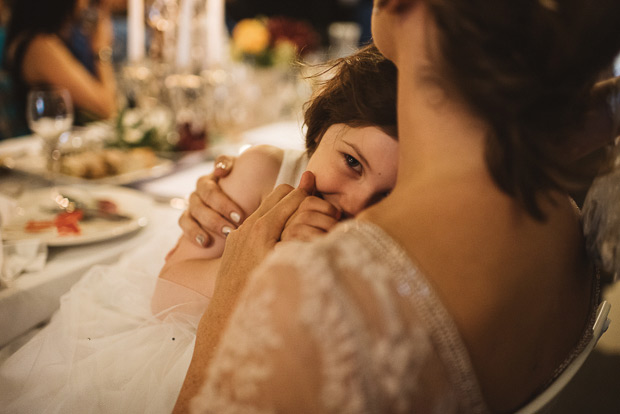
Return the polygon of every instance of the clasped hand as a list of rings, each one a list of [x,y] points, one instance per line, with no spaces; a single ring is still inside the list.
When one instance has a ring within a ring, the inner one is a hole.
[[[215,170],[210,174],[202,177],[198,180],[196,190],[190,195],[188,208],[179,219],[179,225],[189,239],[204,247],[209,246],[216,237],[223,237],[240,224],[244,222],[243,210],[222,192],[217,181],[229,173],[234,162],[234,157],[220,156],[217,160]],[[306,196],[287,220],[278,240],[284,241],[297,240],[307,241],[330,230],[338,221],[341,215],[340,211],[328,202],[314,195],[314,180],[312,177],[312,188],[308,188]],[[292,187],[288,186],[290,192]]]
[[[250,272],[257,267],[279,242],[291,240],[308,240],[317,235],[325,233],[336,224],[340,215],[339,211],[329,203],[312,195],[314,191],[314,177],[312,173],[305,172],[297,189],[287,185],[280,185],[265,199],[257,210],[247,218],[239,228],[229,234],[222,258],[216,286],[216,290],[224,288],[222,283],[235,292],[240,292],[244,285]]]
[[[215,287],[214,297],[221,297],[236,298],[244,288],[249,275],[288,233],[288,239],[296,238],[296,234],[304,238],[313,234],[325,232],[330,229],[321,227],[336,223],[337,219],[320,211],[338,213],[336,209],[327,202],[317,197],[311,196],[314,191],[314,175],[309,172],[305,172],[298,187],[294,188],[285,184],[279,186],[263,201],[258,209],[246,219],[242,225],[228,236],[222,257]],[[319,211],[312,211],[313,207],[318,207]],[[316,217],[320,218],[317,223]]]

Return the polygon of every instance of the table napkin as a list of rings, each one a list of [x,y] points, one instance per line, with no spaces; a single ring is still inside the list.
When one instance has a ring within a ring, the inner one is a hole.
[[[39,240],[35,239],[12,241],[3,241],[0,236],[0,288],[8,287],[16,277],[25,272],[31,272],[41,270],[45,265],[47,258],[47,246]],[[13,199],[0,195],[0,225],[9,221],[13,216],[17,208],[17,203]]]

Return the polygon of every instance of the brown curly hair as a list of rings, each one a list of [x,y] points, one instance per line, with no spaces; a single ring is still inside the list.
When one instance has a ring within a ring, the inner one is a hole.
[[[375,126],[396,139],[397,134],[396,121],[396,80],[397,74],[396,67],[379,52],[375,46],[371,44],[361,49],[350,56],[335,60],[326,71],[321,72],[317,77],[327,72],[333,75],[321,85],[310,101],[305,104],[304,122],[307,128],[306,137],[306,146],[309,156],[314,152],[323,135],[331,125],[342,123],[352,127]]]

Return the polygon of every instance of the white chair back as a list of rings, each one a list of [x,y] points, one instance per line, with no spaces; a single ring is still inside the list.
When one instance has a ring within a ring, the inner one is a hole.
[[[591,339],[582,351],[551,384],[548,388],[525,406],[519,410],[514,414],[537,414],[544,413],[546,409],[550,408],[550,405],[580,369],[602,335],[608,329],[610,322],[608,316],[611,306],[607,301],[603,301],[598,307],[595,322],[592,329],[593,330]]]

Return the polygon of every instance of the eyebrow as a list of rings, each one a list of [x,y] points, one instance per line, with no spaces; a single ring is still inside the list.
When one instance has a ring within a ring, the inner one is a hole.
[[[343,138],[342,142],[346,145],[352,148],[356,153],[356,155],[361,161],[368,169],[372,169],[369,163],[362,153],[356,145],[347,141],[346,142]]]

